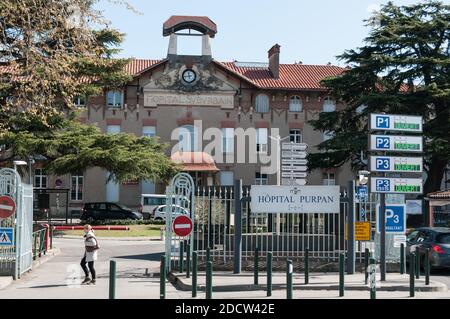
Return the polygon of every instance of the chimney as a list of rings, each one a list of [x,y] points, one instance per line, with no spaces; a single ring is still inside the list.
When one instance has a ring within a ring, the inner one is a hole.
[[[269,70],[273,78],[279,78],[279,61],[280,49],[280,45],[276,44],[268,51],[269,65]]]

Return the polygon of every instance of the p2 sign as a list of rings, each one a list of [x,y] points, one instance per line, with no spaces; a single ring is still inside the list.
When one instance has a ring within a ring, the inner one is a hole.
[[[386,204],[385,214],[386,226],[385,224],[386,233],[397,234],[405,234],[406,230],[406,205],[402,204]],[[381,219],[383,214],[380,213],[380,206],[378,203],[377,208],[377,233],[380,233],[381,229]]]

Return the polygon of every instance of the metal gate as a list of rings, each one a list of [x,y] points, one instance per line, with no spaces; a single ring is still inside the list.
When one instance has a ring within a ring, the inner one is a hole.
[[[0,170],[0,195],[7,195],[13,198],[16,203],[16,213],[7,219],[0,220],[0,227],[10,227],[14,228],[14,245],[4,247],[0,246],[0,275],[13,275],[15,279],[20,278],[21,274],[31,269],[32,265],[32,229],[33,207],[33,186],[22,184],[20,176],[14,169],[4,168]]]
[[[188,238],[188,239],[177,236],[172,230],[172,223],[176,215],[187,213],[193,222],[194,224],[196,219],[195,208],[194,185],[192,177],[186,173],[178,173],[172,180],[166,191],[167,198],[166,201],[166,246],[166,267],[169,271],[172,267],[172,260],[177,258],[180,247],[180,241],[185,240],[188,244],[192,244],[194,231]]]

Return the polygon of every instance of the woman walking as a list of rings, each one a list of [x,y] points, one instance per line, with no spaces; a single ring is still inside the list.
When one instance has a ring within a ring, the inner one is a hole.
[[[91,284],[95,285],[96,281],[96,274],[94,266],[94,261],[97,260],[97,250],[99,249],[97,240],[93,231],[92,226],[87,224],[84,227],[85,236],[84,234],[85,252],[84,256],[82,259],[80,264],[85,274],[85,278],[82,284]],[[89,270],[92,277],[92,280],[89,276]],[[88,267],[85,266],[87,262]]]

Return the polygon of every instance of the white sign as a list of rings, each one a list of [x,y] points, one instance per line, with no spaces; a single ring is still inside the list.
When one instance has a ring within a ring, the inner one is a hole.
[[[293,165],[282,165],[282,171],[302,172],[306,172],[308,169],[308,167],[307,166]]]
[[[308,153],[303,151],[282,151],[281,155],[283,159],[284,158],[297,158],[304,159],[306,158]]]
[[[370,151],[385,151],[408,152],[423,152],[423,138],[420,136],[410,136],[388,135],[381,135],[372,134],[370,137]]]
[[[422,214],[422,200],[406,200],[406,214],[413,215],[418,215]]]
[[[282,158],[282,165],[307,165],[308,161],[305,159],[294,159],[290,158],[288,159]]]
[[[250,206],[252,213],[340,213],[340,199],[339,186],[283,186],[261,185],[252,185],[250,192],[251,199]]]
[[[397,248],[401,247],[401,244],[404,244],[405,249],[406,247],[406,235],[394,235],[393,240],[394,238],[394,242],[393,246]]]
[[[144,107],[156,107],[162,105],[185,105],[208,106],[219,106],[223,108],[234,108],[234,96],[235,92],[233,91],[227,94],[218,94],[216,93],[212,94],[187,93],[183,94],[177,93],[166,93],[148,92],[144,92]]]
[[[423,161],[422,157],[405,157],[383,156],[370,156],[370,168],[372,172],[402,172],[419,173],[423,172]]]
[[[305,172],[282,172],[281,175],[282,178],[305,178],[307,177],[307,173]]]
[[[286,185],[301,186],[306,185],[307,181],[304,179],[294,179],[288,178],[290,179],[282,179],[282,185]]]
[[[370,129],[373,130],[398,131],[401,131],[415,133],[422,133],[422,123],[423,121],[421,116],[396,115],[380,114],[370,114]]]
[[[376,177],[371,177],[371,192],[378,193],[393,193],[416,194],[423,194],[422,178],[398,178]]]
[[[282,143],[282,150],[290,150],[301,151],[305,151],[308,147],[309,146],[305,143]]]

